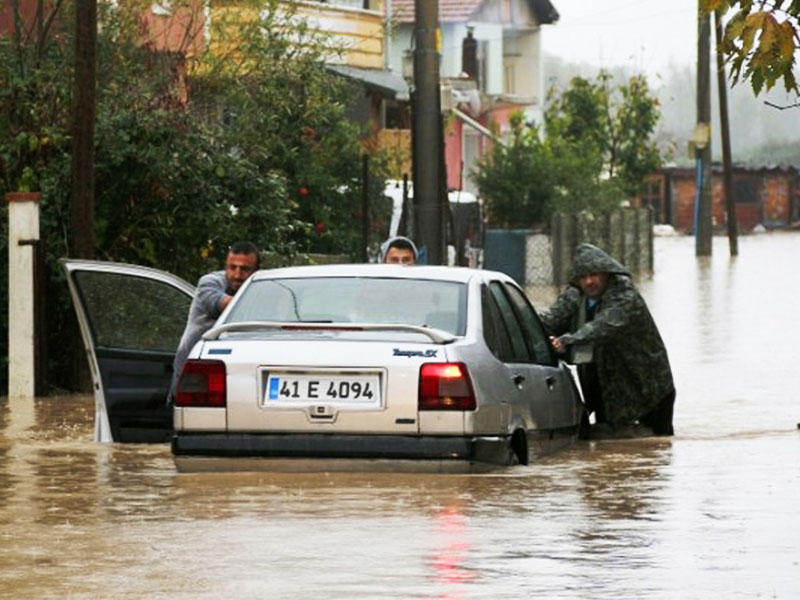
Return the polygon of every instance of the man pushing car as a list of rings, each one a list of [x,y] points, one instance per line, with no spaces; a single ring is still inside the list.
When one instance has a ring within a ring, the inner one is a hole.
[[[224,269],[206,274],[199,279],[194,297],[190,307],[185,330],[182,335],[173,364],[173,373],[169,397],[171,403],[176,384],[186,360],[193,347],[203,334],[211,328],[241,286],[259,267],[259,249],[250,241],[240,241],[229,247]]]
[[[673,435],[672,421],[675,390],[667,351],[645,302],[633,285],[629,271],[602,250],[590,244],[581,244],[576,249],[568,285],[550,309],[540,316],[551,336],[551,343],[557,352],[591,346],[592,360],[578,366],[578,373],[588,413],[594,412],[596,423],[584,437],[596,438],[629,435]]]

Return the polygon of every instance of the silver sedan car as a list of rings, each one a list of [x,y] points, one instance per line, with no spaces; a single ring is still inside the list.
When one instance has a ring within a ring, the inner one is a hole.
[[[465,466],[522,464],[575,440],[584,408],[568,367],[553,354],[536,312],[514,280],[498,272],[459,268],[360,264],[284,268],[257,272],[243,286],[212,329],[196,345],[182,370],[174,400],[171,445],[179,468],[206,463],[262,465],[303,459],[321,459],[331,464],[340,459],[363,459],[395,468],[405,462],[436,464],[440,470],[459,470]],[[98,365],[103,404],[111,433],[127,429],[114,417],[128,414],[134,396],[110,388],[101,373],[123,366],[129,382],[137,358],[134,349],[94,348],[101,364],[106,355],[128,361],[126,365]],[[109,269],[83,262],[67,268],[79,300],[88,294],[80,292],[82,268]],[[166,394],[167,378],[162,389],[149,394]],[[90,326],[87,343],[93,344]]]
[[[396,267],[383,264],[286,268],[257,273],[246,283],[214,327],[194,349],[179,380],[175,400],[175,434],[172,444],[174,455],[453,460],[507,464],[528,462],[533,454],[576,434],[582,408],[568,369],[552,354],[540,321],[523,293],[508,276],[495,272],[443,267]]]

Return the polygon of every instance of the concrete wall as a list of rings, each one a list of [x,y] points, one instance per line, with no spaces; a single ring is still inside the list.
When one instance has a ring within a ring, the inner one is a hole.
[[[292,15],[291,22],[296,24],[305,23],[310,30],[324,32],[331,37],[332,45],[343,49],[342,57],[335,53],[327,57],[330,64],[343,64],[355,67],[380,69],[384,67],[384,34],[382,13],[377,10],[364,10],[315,2],[300,2],[293,6],[297,12]],[[244,23],[251,23],[260,18],[259,13],[253,6],[234,2],[210,3],[210,20],[225,24],[225,35],[209,39],[209,49],[211,53],[221,56],[236,56],[238,52],[239,26]],[[278,22],[282,22],[287,15],[279,13]]]

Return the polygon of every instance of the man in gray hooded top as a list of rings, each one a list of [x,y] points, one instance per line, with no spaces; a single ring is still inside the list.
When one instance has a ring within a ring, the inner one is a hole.
[[[673,435],[672,417],[675,394],[674,384],[666,348],[644,300],[633,285],[629,271],[602,250],[590,244],[581,244],[576,249],[568,286],[564,289],[550,309],[542,313],[541,317],[550,334],[553,346],[559,353],[576,346],[590,345],[592,349],[592,362],[577,365],[588,413],[594,412],[596,424],[589,436],[612,435],[622,428],[639,424],[651,429],[657,435]]]
[[[386,240],[381,246],[381,263],[408,265],[415,265],[418,259],[418,252],[416,246],[412,240],[406,237],[400,236],[396,236]]]

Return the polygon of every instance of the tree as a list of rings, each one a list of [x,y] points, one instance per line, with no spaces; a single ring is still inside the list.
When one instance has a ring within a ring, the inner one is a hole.
[[[525,127],[521,114],[517,113],[511,117],[511,136],[506,144],[496,143],[490,152],[481,159],[472,175],[486,204],[489,220],[493,225],[512,228],[544,223],[552,210],[557,184],[549,150],[540,138],[536,129]]]
[[[95,253],[97,258],[147,265],[170,271],[192,281],[205,271],[219,266],[229,242],[248,237],[264,249],[285,255],[300,251],[326,251],[360,255],[359,194],[360,157],[364,150],[359,127],[348,119],[346,109],[351,90],[343,80],[326,72],[323,59],[337,50],[325,36],[312,31],[291,12],[292,3],[258,3],[242,0],[236,6],[255,9],[255,17],[225,32],[225,18],[210,24],[218,42],[231,32],[237,35],[226,47],[188,57],[158,51],[143,40],[141,16],[151,1],[98,2],[97,103],[95,126]],[[72,308],[57,259],[68,254],[69,236],[71,137],[70,109],[73,85],[74,3],[43,3],[58,14],[45,13],[41,26],[18,28],[16,37],[0,38],[0,191],[42,191],[41,237],[46,243],[49,276],[47,332],[53,347],[69,336],[66,327]],[[52,353],[50,369],[54,384],[68,388],[64,355]],[[374,172],[376,197],[382,173]],[[0,280],[5,281],[5,264],[0,262]],[[172,10],[180,10],[180,1],[173,1]]]
[[[515,113],[510,120],[511,130],[507,144],[498,143],[479,162],[472,175],[486,204],[490,222],[496,226],[513,228],[546,226],[553,211],[574,212],[587,209],[603,210],[619,204],[622,194],[615,182],[600,178],[602,162],[593,144],[557,137],[542,137],[539,129],[525,124],[521,113]]]
[[[551,89],[543,129],[524,123],[519,113],[512,118],[510,135],[506,144],[497,144],[479,163],[472,175],[487,203],[490,218],[495,224],[508,227],[526,227],[546,224],[553,211],[606,210],[639,193],[645,176],[657,169],[662,159],[653,138],[659,116],[658,103],[650,94],[643,76],[635,76],[616,88],[612,88],[610,75],[602,70],[594,82],[575,76],[563,94]]]
[[[573,142],[592,146],[600,157],[604,174],[609,180],[618,179],[625,192],[630,196],[637,195],[643,178],[660,166],[661,158],[653,136],[659,118],[658,101],[650,92],[644,75],[634,75],[625,83],[613,89],[611,75],[605,71],[600,71],[595,80],[590,81],[582,77],[573,77],[568,88],[560,96],[551,90],[549,105],[545,117],[547,137],[560,137]]]
[[[778,81],[782,81],[786,91],[800,93],[794,70],[797,54],[800,49],[800,28],[797,23],[800,18],[800,0],[774,0],[758,2],[751,0],[701,0],[704,11],[731,14],[725,27],[721,48],[731,65],[731,77],[734,83],[743,79],[749,81],[756,95],[765,89],[770,90]]]
[[[294,222],[287,238],[292,250],[349,254],[359,257],[361,208],[361,154],[368,151],[363,142],[364,133],[348,116],[348,103],[358,92],[347,80],[331,74],[325,67],[325,60],[341,52],[332,37],[311,28],[295,12],[295,4],[270,0],[239,0],[236,10],[227,14],[219,13],[211,25],[211,38],[220,40],[214,52],[204,55],[196,77],[192,78],[192,104],[210,112],[213,121],[220,113],[224,116],[216,136],[262,170],[281,173],[286,179],[286,203]],[[381,203],[386,159],[372,148],[372,205]],[[259,18],[243,17],[242,8]],[[223,42],[231,34],[230,44]]]

